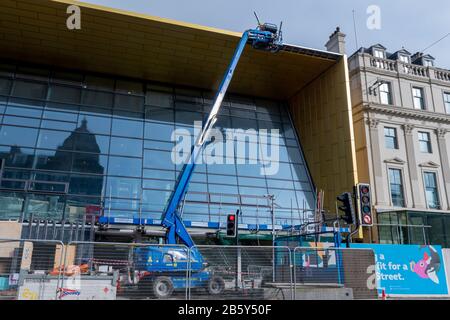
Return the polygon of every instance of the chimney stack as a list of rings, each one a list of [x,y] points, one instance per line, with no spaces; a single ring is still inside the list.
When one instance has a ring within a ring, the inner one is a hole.
[[[345,34],[340,31],[340,27],[337,27],[335,32],[330,36],[328,41],[325,45],[328,51],[334,52],[342,54],[345,54],[345,40],[346,34]]]

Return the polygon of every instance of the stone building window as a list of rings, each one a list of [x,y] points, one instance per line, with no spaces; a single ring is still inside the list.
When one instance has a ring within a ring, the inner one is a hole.
[[[392,95],[391,84],[386,82],[384,82],[384,83],[380,85],[379,90],[380,96],[380,100],[381,104],[392,105],[393,103],[392,99]]]
[[[391,149],[398,149],[398,145],[397,130],[394,128],[386,127],[384,128],[385,140],[385,144],[386,148]]]
[[[383,50],[376,49],[373,51],[373,55],[377,58],[385,59],[383,58],[385,58],[385,54]]]
[[[389,171],[389,179],[392,205],[396,207],[405,207],[404,192],[403,186],[402,173],[400,169],[396,169],[390,168]]]
[[[440,204],[438,191],[436,173],[432,172],[424,172],[424,181],[426,196],[427,205],[429,209],[440,209]]]
[[[409,56],[405,55],[400,55],[399,57],[400,61],[406,63],[410,63],[410,59]]]
[[[427,132],[418,132],[419,139],[419,143],[420,151],[423,153],[432,153],[432,149],[431,142],[430,134]]]
[[[425,110],[425,105],[423,88],[413,87],[412,92],[413,90],[413,94],[414,108],[416,109]]]
[[[426,60],[426,58],[423,62],[423,65],[427,67],[433,67],[434,65],[432,60]]]
[[[450,114],[450,94],[449,92],[445,92],[444,95],[444,101],[446,113]]]

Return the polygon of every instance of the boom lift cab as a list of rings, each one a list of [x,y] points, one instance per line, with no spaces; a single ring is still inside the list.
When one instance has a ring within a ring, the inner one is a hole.
[[[190,158],[181,172],[174,190],[161,218],[162,226],[166,229],[165,246],[152,246],[135,248],[134,255],[136,270],[143,274],[138,285],[150,291],[158,298],[168,298],[174,290],[187,288],[187,271],[190,266],[191,274],[191,287],[200,287],[207,288],[209,294],[220,295],[226,287],[223,279],[210,270],[204,258],[196,248],[194,243],[180,217],[179,210],[185,196],[195,165],[197,157],[200,155],[214,125],[222,103],[238,63],[246,44],[251,44],[254,49],[272,52],[278,52],[282,45],[281,23],[279,30],[276,25],[267,23],[261,24],[257,16],[258,24],[257,28],[245,31],[242,36],[231,62],[220,85],[213,107],[196,142],[192,148]],[[180,243],[190,249],[190,257],[188,256],[185,248],[175,246]]]
[[[257,20],[258,24],[257,28],[253,30],[249,30],[250,35],[249,37],[249,41],[254,49],[269,51],[273,52],[277,52],[281,49],[282,43],[282,23],[280,23],[280,28],[276,25],[271,23],[267,23],[261,24],[255,11],[255,16]]]

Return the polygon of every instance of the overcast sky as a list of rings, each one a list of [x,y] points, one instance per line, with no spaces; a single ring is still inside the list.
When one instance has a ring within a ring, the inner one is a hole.
[[[430,0],[426,1],[412,0],[125,0],[83,0],[87,2],[188,22],[240,32],[253,27],[256,23],[252,11],[257,11],[263,21],[278,23],[283,20],[284,39],[287,43],[319,49],[323,49],[330,34],[335,30],[336,26],[340,26],[342,31],[347,34],[347,53],[352,54],[356,49],[356,45],[352,14],[355,9],[356,26],[359,47],[380,43],[387,47],[388,51],[393,52],[404,47],[412,53],[421,51],[450,32],[450,0]],[[435,57],[437,66],[450,69],[450,36],[426,51]],[[367,10],[370,5],[377,5],[381,10],[381,29],[370,30],[367,26],[368,17]]]

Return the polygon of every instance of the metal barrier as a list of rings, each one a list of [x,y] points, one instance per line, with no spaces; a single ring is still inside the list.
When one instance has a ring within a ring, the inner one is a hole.
[[[275,300],[339,299],[378,299],[376,286],[370,286],[370,277],[374,275],[375,257],[373,250],[326,247],[299,247],[291,249],[287,247],[237,246],[195,246],[190,249],[181,245],[87,242],[71,242],[65,245],[61,241],[0,239],[0,299],[53,300],[117,300],[162,299]]]
[[[0,299],[16,300],[53,300],[57,299],[57,293],[61,280],[61,273],[63,258],[65,254],[65,246],[61,241],[46,240],[18,239],[0,239]]]
[[[224,300],[233,299],[264,300],[277,299],[284,300],[293,298],[293,285],[291,267],[291,250],[287,247],[275,247],[225,246],[196,246],[191,249],[191,265],[189,269],[189,299],[217,299]],[[206,268],[201,268],[195,257],[203,256]]]
[[[319,300],[336,299],[340,300],[355,299],[377,299],[378,297],[376,288],[372,288],[369,284],[371,267],[375,267],[375,256],[373,250],[367,249],[355,249],[328,247],[296,247],[293,252],[294,299],[301,300]]]
[[[187,299],[189,255],[189,250],[186,246],[178,245],[164,245],[91,242],[72,242],[67,245],[64,266],[73,266],[73,268],[64,270],[64,274],[60,294],[58,298],[62,300],[105,300],[168,299]]]

